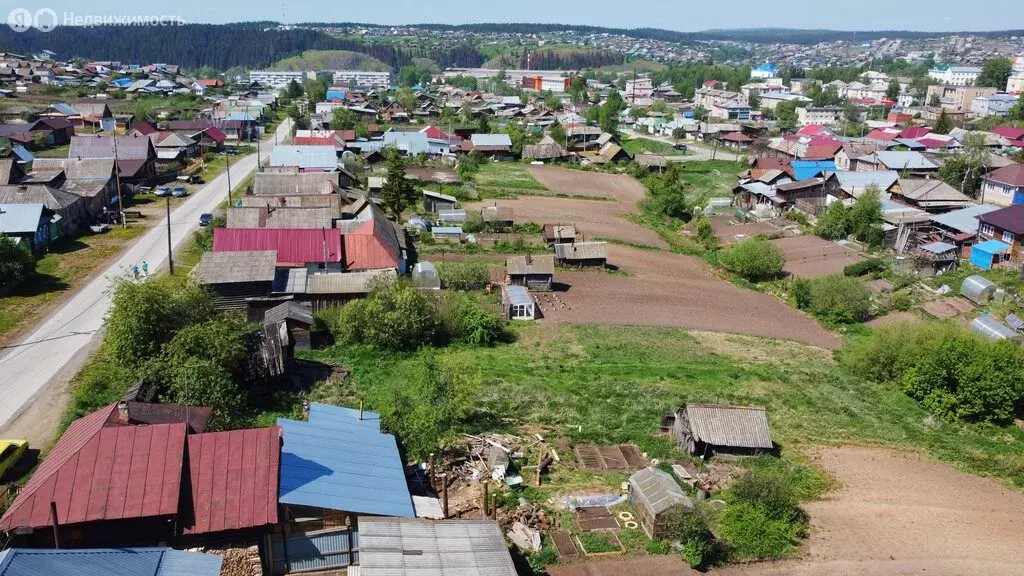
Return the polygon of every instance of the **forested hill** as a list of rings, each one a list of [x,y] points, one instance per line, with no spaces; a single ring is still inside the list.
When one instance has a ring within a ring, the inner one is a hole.
[[[275,23],[263,22],[220,25],[200,24],[155,27],[127,26],[80,27],[60,26],[45,34],[34,29],[19,34],[6,26],[0,27],[0,51],[31,53],[46,49],[57,52],[62,58],[82,57],[88,59],[143,63],[163,62],[176,64],[191,69],[207,66],[222,70],[233,67],[258,68],[265,67],[280,59],[299,54],[306,50],[345,50],[367,54],[396,69],[411,64],[414,57],[430,58],[441,66],[476,67],[486,58],[472,46],[463,45],[442,49],[410,52],[398,50],[390,46],[337,38],[316,30],[263,30],[274,27]]]

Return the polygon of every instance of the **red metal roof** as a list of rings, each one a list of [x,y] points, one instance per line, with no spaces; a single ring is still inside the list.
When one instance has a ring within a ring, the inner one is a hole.
[[[276,524],[281,444],[280,427],[271,427],[192,435],[188,437],[189,468],[194,516],[192,525],[184,527],[184,534],[198,534]]]
[[[812,136],[823,130],[825,126],[818,124],[810,124],[800,129],[797,133],[802,136]]]
[[[931,133],[931,128],[924,126],[915,126],[913,127],[909,127],[900,132],[898,136],[899,138],[910,139],[914,139],[921,138]]]
[[[389,234],[390,223],[381,215],[377,217],[376,213],[374,218],[362,226],[353,233],[344,235],[344,266],[346,270],[362,270],[392,268],[399,268],[399,247],[392,227]]]
[[[1024,187],[1024,165],[1020,164],[1012,164],[998,169],[988,174],[985,179],[1005,184],[1016,187]]]
[[[344,142],[334,135],[322,137],[318,136],[297,136],[293,137],[293,145],[299,145],[322,146],[329,146],[337,148],[344,146]]]
[[[215,126],[211,126],[203,130],[204,133],[215,142],[220,143],[224,142],[226,139],[226,134],[221,130]]]
[[[1024,140],[1024,129],[1008,126],[1000,126],[990,130],[990,132],[1004,137],[1012,141]]]
[[[889,141],[893,140],[899,136],[899,132],[887,130],[887,129],[880,128],[872,131],[867,134],[865,138],[882,141]]]
[[[934,138],[925,137],[923,138],[917,138],[915,141],[919,144],[924,146],[928,149],[933,149],[948,148],[954,145],[954,141],[945,140]]]
[[[213,252],[277,250],[277,265],[301,265],[322,262],[340,262],[342,253],[340,231],[336,229],[273,229],[269,228],[241,229],[215,228],[214,234]]]
[[[806,153],[802,159],[805,160],[830,160],[836,157],[835,156],[840,146],[837,142],[835,145],[830,144],[820,145],[809,145]]]
[[[50,502],[56,502],[58,520],[62,524],[171,515],[178,513],[181,473],[186,427],[181,423],[146,426],[117,426],[116,405],[111,405],[73,422],[0,520],[0,531],[21,527],[41,528],[50,525]]]

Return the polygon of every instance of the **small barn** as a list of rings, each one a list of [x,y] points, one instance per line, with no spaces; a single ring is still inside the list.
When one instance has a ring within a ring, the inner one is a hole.
[[[1011,245],[995,240],[989,240],[976,244],[971,248],[970,259],[970,263],[984,270],[989,270],[995,265],[1010,257],[1011,249]]]
[[[507,318],[511,320],[533,320],[538,317],[536,301],[526,288],[522,286],[504,286],[502,289],[502,309]]]
[[[534,290],[548,291],[552,289],[554,272],[554,255],[549,255],[525,256],[513,256],[506,259],[506,268],[507,284],[513,286],[522,286]]]
[[[276,271],[277,251],[206,252],[202,256],[200,262],[193,272],[196,283],[210,289],[213,294],[215,305],[221,310],[246,308],[246,298],[265,297],[271,293]]]
[[[554,251],[557,262],[562,265],[581,267],[604,267],[607,262],[606,242],[575,242],[566,244],[554,244]]]
[[[419,262],[412,268],[412,278],[413,286],[422,290],[441,290],[441,282],[439,274],[435,265],[430,262]]]
[[[629,500],[636,514],[638,522],[646,534],[653,539],[661,539],[667,536],[671,516],[680,510],[687,511],[693,508],[693,503],[673,477],[667,473],[654,467],[648,467],[629,476]]]
[[[423,202],[423,208],[425,212],[436,213],[442,210],[454,210],[458,201],[455,197],[438,192],[422,190]]]
[[[481,209],[481,216],[485,224],[494,230],[509,229],[514,225],[514,213],[512,207],[504,206],[492,205],[494,206],[486,206]]]
[[[961,285],[960,295],[964,297],[978,305],[985,306],[994,296],[997,288],[996,284],[980,275],[973,275],[964,279]]]
[[[461,226],[436,226],[431,229],[432,236],[434,240],[452,240],[457,241],[461,240],[463,231]]]
[[[709,404],[687,404],[674,414],[671,430],[680,446],[691,454],[706,457],[721,453],[737,455],[758,455],[770,452],[774,449],[765,410],[759,407],[732,406]]]
[[[310,305],[292,301],[286,301],[266,311],[263,321],[266,328],[284,325],[285,329],[282,333],[287,334],[288,340],[287,345],[293,349],[299,349],[308,350],[312,349],[311,336],[311,331],[313,323],[313,314]]]
[[[549,246],[555,244],[576,242],[577,232],[573,225],[553,224],[544,224],[542,234],[544,240]]]

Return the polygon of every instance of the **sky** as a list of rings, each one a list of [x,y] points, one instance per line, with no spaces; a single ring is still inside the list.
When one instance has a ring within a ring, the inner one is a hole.
[[[5,14],[20,6],[31,10],[50,8],[64,19],[70,12],[77,16],[174,16],[188,23],[219,23],[260,20],[271,20],[286,23],[315,21],[387,24],[501,22],[537,22],[594,25],[610,27],[651,27],[682,31],[696,31],[712,29],[772,27],[850,30],[881,30],[898,29],[932,31],[1024,29],[1024,8],[1019,0],[918,0],[888,3],[862,2],[828,2],[820,0],[728,0],[724,3],[688,0],[519,0],[510,3],[487,0],[247,0],[148,2],[132,0],[0,0],[0,8]]]

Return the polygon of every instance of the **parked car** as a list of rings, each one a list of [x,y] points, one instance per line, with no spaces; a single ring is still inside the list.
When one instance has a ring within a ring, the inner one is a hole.
[[[155,188],[154,195],[160,197],[165,197],[171,194],[170,188],[163,186]]]
[[[688,150],[688,146],[685,144],[679,143],[677,143],[673,146],[675,150],[686,153]]]
[[[213,219],[213,215],[209,213],[202,213],[199,218],[199,226],[207,226],[211,223]]]
[[[181,175],[177,177],[177,181],[185,182],[189,184],[201,184],[205,182],[203,178],[200,175],[195,174],[191,175]]]
[[[173,197],[178,197],[178,198],[187,196],[187,189],[183,186],[177,186],[173,188],[171,193]]]
[[[25,454],[28,448],[28,442],[25,440],[15,440],[0,440],[0,478],[6,476],[15,466],[18,462]]]
[[[232,155],[236,155],[238,154],[238,150],[234,148],[226,148],[225,150],[225,154]]]

